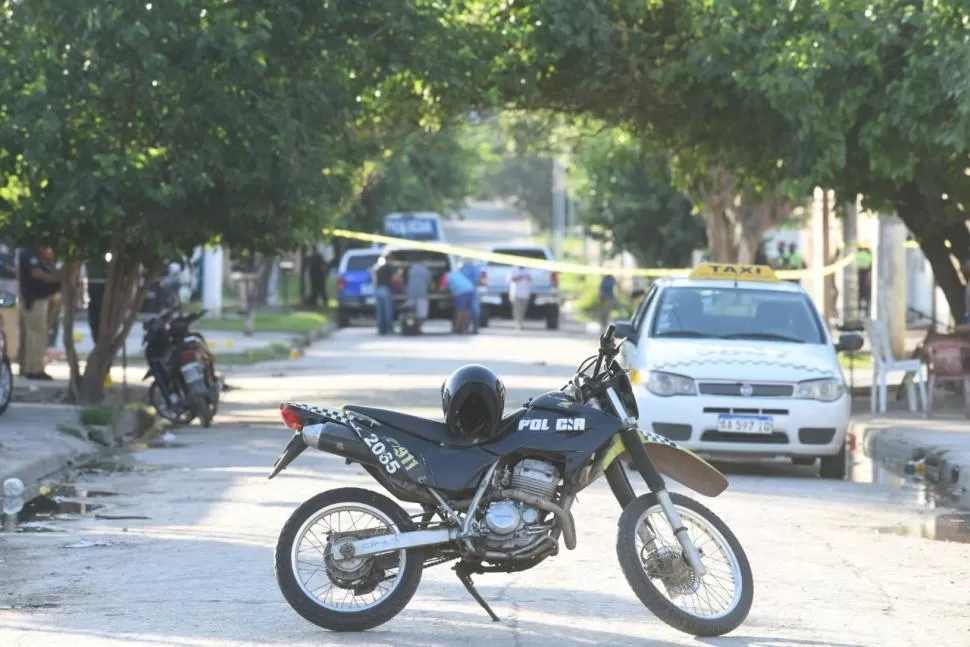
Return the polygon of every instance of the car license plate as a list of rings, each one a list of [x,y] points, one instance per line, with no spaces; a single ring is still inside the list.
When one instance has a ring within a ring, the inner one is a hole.
[[[198,381],[203,378],[203,372],[201,364],[197,362],[191,362],[181,366],[181,371],[186,381],[190,383]]]
[[[719,415],[718,420],[717,431],[725,433],[740,433],[770,435],[773,431],[773,416],[741,415]]]
[[[373,284],[362,284],[360,287],[360,293],[363,295],[372,295],[374,292],[374,288]]]
[[[375,303],[375,298],[373,297],[368,297],[364,300],[366,305],[374,305]]]

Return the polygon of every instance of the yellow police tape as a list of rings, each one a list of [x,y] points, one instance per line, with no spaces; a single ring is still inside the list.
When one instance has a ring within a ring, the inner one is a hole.
[[[383,235],[339,229],[325,229],[323,233],[330,236],[352,239],[367,242],[401,246],[485,261],[489,261],[534,269],[581,275],[606,275],[657,278],[661,277],[684,276],[691,273],[693,268],[616,268],[600,267],[560,261],[550,261],[490,252],[486,250],[461,247],[447,243],[419,241]],[[854,259],[856,252],[853,248],[836,262],[820,269],[822,276],[829,276],[848,266]],[[809,278],[816,275],[816,270],[810,269],[800,270],[776,270],[775,275],[782,280]],[[906,247],[919,246],[913,241],[908,241]]]

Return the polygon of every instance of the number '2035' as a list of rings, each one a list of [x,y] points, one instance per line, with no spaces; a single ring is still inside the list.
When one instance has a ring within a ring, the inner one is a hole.
[[[372,433],[363,440],[385,468],[388,473],[392,474],[398,471],[402,467],[401,462],[403,462],[405,469],[410,470],[417,466],[418,462],[408,450],[400,445],[396,445],[393,450],[389,449],[379,438],[377,435]],[[399,462],[394,456],[402,460]]]

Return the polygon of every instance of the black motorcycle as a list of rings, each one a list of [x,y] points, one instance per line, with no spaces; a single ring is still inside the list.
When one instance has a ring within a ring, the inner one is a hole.
[[[154,378],[149,391],[149,400],[163,418],[180,425],[190,424],[197,416],[203,427],[209,427],[218,409],[220,384],[215,372],[214,358],[202,334],[190,329],[191,325],[200,319],[206,311],[188,315],[178,314],[173,310],[169,310],[145,322],[143,340],[144,352],[149,368],[143,379]]]
[[[630,379],[615,360],[618,349],[611,324],[601,337],[599,353],[585,360],[567,386],[532,399],[504,419],[499,436],[481,444],[451,435],[444,423],[384,409],[353,405],[337,410],[293,403],[281,403],[282,420],[296,432],[269,475],[273,478],[309,446],[359,464],[398,500],[422,505],[423,513],[412,515],[383,494],[357,488],[339,488],[318,494],[301,505],[283,526],[274,556],[277,581],[287,602],[308,621],[334,631],[362,631],[385,623],[405,607],[417,589],[423,569],[456,559],[455,572],[468,591],[494,620],[499,620],[473,586],[471,574],[528,570],[559,551],[560,541],[571,551],[576,545],[576,526],[570,509],[577,493],[604,474],[621,507],[616,549],[620,567],[637,597],[656,616],[674,628],[696,636],[716,636],[732,631],[747,618],[753,599],[753,576],[742,546],[727,525],[699,502],[668,490],[662,473],[704,496],[716,497],[728,487],[725,477],[707,462],[666,438],[637,427],[638,410]],[[636,497],[622,463],[630,459],[651,492]],[[336,525],[333,517],[354,516],[350,524]]]

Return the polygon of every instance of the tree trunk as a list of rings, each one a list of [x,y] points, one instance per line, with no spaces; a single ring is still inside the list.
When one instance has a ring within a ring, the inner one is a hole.
[[[958,271],[959,266],[970,254],[970,235],[965,224],[957,223],[949,227],[943,228],[936,227],[927,207],[925,198],[918,187],[912,184],[906,184],[896,192],[895,204],[898,215],[914,235],[931,266],[936,281],[946,297],[952,315],[955,321],[962,322],[965,316],[966,308],[963,282]],[[945,244],[950,241],[950,248]]]
[[[81,378],[78,355],[74,339],[74,326],[76,317],[80,277],[81,261],[73,260],[66,262],[62,284],[63,320],[62,334],[64,339],[66,359],[68,363],[70,372],[68,387],[68,399],[73,402],[79,401],[79,389]]]
[[[121,239],[116,237],[111,246],[112,261],[108,264],[98,340],[87,360],[80,384],[78,398],[81,403],[98,403],[103,400],[105,379],[121,346],[126,340],[143,302],[148,286],[156,278],[157,272],[149,272],[142,278],[143,268],[136,253],[129,251]]]

